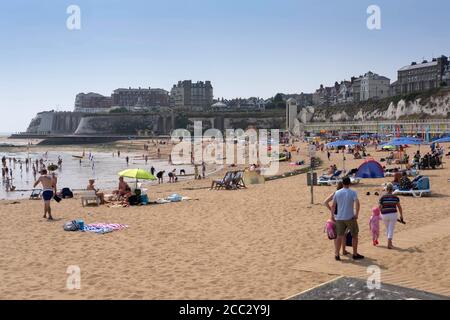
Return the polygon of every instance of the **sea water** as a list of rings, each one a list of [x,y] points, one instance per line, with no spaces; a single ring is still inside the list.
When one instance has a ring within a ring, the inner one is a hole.
[[[80,190],[85,190],[88,184],[88,179],[96,179],[95,187],[104,190],[112,190],[118,187],[118,172],[130,168],[139,168],[149,171],[152,166],[155,168],[156,172],[165,170],[164,180],[168,182],[167,173],[175,169],[180,180],[184,178],[178,174],[180,169],[184,169],[187,175],[193,174],[194,170],[191,165],[170,165],[167,160],[157,159],[149,159],[147,165],[141,155],[135,154],[132,155],[123,153],[120,157],[115,156],[111,153],[99,152],[85,152],[85,157],[80,160],[81,153],[49,151],[48,153],[36,152],[29,153],[25,151],[12,153],[0,149],[0,158],[4,156],[8,158],[16,158],[17,162],[10,164],[8,159],[6,163],[9,169],[13,169],[13,178],[12,183],[17,189],[13,192],[6,192],[6,182],[2,179],[0,187],[0,200],[11,199],[20,199],[29,198],[35,179],[32,168],[32,164],[35,164],[36,159],[43,159],[45,166],[58,163],[58,157],[62,158],[62,166],[55,171],[58,179],[58,191],[65,187],[67,187],[75,191]],[[31,158],[31,164],[27,169],[25,163],[26,157]],[[135,180],[126,178],[131,187]],[[143,181],[139,181],[145,184],[150,184],[156,182]],[[129,167],[124,157],[129,156]],[[20,169],[19,159],[22,163],[22,169]],[[35,177],[38,178],[39,174]]]

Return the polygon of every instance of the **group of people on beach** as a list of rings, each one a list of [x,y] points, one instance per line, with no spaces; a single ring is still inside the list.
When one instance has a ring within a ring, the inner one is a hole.
[[[357,192],[350,188],[350,178],[346,177],[337,184],[337,190],[330,195],[324,202],[324,204],[330,212],[330,222],[335,225],[336,238],[334,241],[334,252],[336,261],[340,261],[340,254],[341,248],[343,256],[349,254],[346,250],[346,241],[347,237],[351,237],[352,257],[355,260],[365,259],[358,251],[359,233],[359,226],[358,222],[360,211],[360,203],[358,197]],[[393,183],[388,183],[386,187],[386,193],[379,198],[377,206],[372,209],[372,214],[369,221],[369,225],[372,236],[372,241],[374,246],[379,245],[380,227],[380,221],[384,222],[386,228],[387,244],[387,249],[393,249],[393,239],[395,227],[397,221],[404,223],[403,212],[399,197],[393,194],[394,188]]]
[[[13,183],[14,179],[14,175],[13,173],[17,166],[21,176],[24,169],[24,166],[27,173],[31,170],[35,181],[37,178],[37,174],[42,170],[47,168],[45,162],[43,158],[32,160],[29,156],[25,160],[21,159],[17,159],[16,157],[8,157],[4,156],[1,158],[2,166],[2,182],[4,185],[7,192],[11,192],[17,190]],[[58,165],[51,164],[52,167],[59,168],[62,166],[62,161],[61,157],[58,157]]]

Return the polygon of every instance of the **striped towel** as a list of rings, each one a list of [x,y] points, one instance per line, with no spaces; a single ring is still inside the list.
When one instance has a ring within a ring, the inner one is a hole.
[[[101,234],[109,233],[114,231],[121,230],[128,228],[128,226],[127,225],[108,223],[96,223],[92,224],[89,224],[85,225],[83,231],[92,232],[98,233]]]

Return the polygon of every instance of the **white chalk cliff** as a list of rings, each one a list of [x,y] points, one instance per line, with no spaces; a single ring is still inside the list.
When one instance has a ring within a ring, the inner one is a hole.
[[[392,102],[382,105],[379,103],[368,104],[364,106],[343,106],[321,107],[310,107],[302,108],[297,117],[301,123],[316,122],[330,122],[372,120],[397,120],[413,118],[450,118],[450,92],[432,96],[425,99],[419,98],[412,101],[401,100],[396,103]]]

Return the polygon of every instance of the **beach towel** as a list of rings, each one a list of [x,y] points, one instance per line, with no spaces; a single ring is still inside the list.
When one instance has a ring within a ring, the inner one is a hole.
[[[157,204],[164,204],[172,202],[169,200],[158,198],[156,201]]]
[[[126,225],[110,223],[96,223],[92,224],[88,224],[84,226],[83,231],[90,232],[94,232],[100,234],[110,233],[111,232],[121,230],[128,228],[128,226]]]
[[[181,196],[178,194],[172,194],[171,196],[167,197],[167,201],[168,200],[172,202],[177,202],[182,201],[182,196]]]

